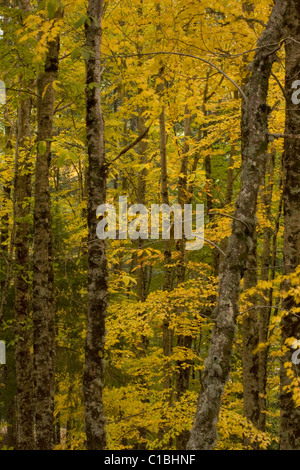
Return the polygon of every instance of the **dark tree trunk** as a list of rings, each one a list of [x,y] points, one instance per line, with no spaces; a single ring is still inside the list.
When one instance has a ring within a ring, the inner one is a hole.
[[[30,117],[31,113],[31,99],[22,99],[19,109],[18,126],[18,152],[15,181],[15,260],[16,264],[15,285],[15,301],[14,305],[16,325],[16,364],[17,394],[17,448],[23,450],[30,450],[34,448],[34,422],[32,360],[31,350],[32,342],[32,333],[28,324],[30,303],[29,280],[29,271],[30,227],[28,221],[28,217],[30,213],[30,206],[28,202],[31,195],[31,178],[30,157],[29,153],[30,149],[31,127]]]
[[[105,202],[106,196],[106,171],[104,147],[104,125],[101,107],[101,96],[99,87],[101,79],[101,40],[102,32],[101,25],[103,6],[103,0],[89,0],[87,16],[90,20],[85,23],[86,46],[90,52],[89,57],[86,61],[86,122],[88,153],[88,171],[87,180],[88,202],[88,310],[85,358],[84,383],[83,387],[85,403],[85,425],[88,450],[103,450],[106,446],[105,418],[103,411],[102,395],[104,367],[105,319],[107,306],[107,264],[105,248],[105,241],[97,238],[96,233],[97,220],[96,215],[96,208]]]
[[[141,256],[137,255],[137,261],[138,265],[137,274],[137,289],[138,299],[143,302],[146,300],[147,294],[146,290],[147,280],[147,272],[146,268],[142,260],[144,256],[143,253]],[[139,173],[138,178],[137,201],[138,204],[146,204],[146,185],[147,169],[144,167]],[[140,157],[138,162],[142,165],[147,163],[147,151],[148,145],[147,141],[143,140],[138,144],[138,152]],[[145,123],[145,119],[143,115],[145,108],[139,108],[138,113],[138,132],[140,136],[145,132],[146,128]],[[140,238],[138,240],[138,246],[141,251],[143,248],[144,240]]]
[[[284,258],[285,274],[292,274],[300,263],[300,140],[286,137],[284,145],[284,180],[283,197],[285,229],[284,234]],[[294,404],[292,391],[284,389],[291,384],[291,380],[288,376],[285,364],[290,363],[293,350],[284,343],[290,336],[300,340],[300,323],[299,316],[292,313],[291,310],[300,304],[292,297],[288,297],[284,303],[284,307],[288,314],[282,318],[281,326],[282,330],[282,344],[284,351],[281,363],[281,390],[280,401],[281,409],[280,450],[300,450],[300,409]],[[294,38],[286,43],[286,73],[285,86],[287,99],[285,135],[299,134],[300,122],[300,106],[293,103],[292,98],[293,91],[292,86],[293,82],[300,79],[300,0],[289,0],[289,36]],[[295,376],[299,375],[299,366],[292,365]]]
[[[160,179],[161,203],[169,205],[168,169],[167,154],[166,116],[165,113],[165,106],[163,102],[159,118],[160,138],[160,166],[161,170]],[[165,379],[164,377],[165,388],[169,394],[169,398],[171,401],[172,375],[171,367],[168,358],[172,354],[173,344],[173,331],[169,328],[170,324],[170,320],[168,315],[166,315],[163,321],[162,329],[163,327],[163,353],[166,358],[165,369]],[[171,265],[172,261],[172,243],[170,239],[166,239],[164,242],[164,276],[163,289],[167,291],[171,291],[173,287],[172,274],[172,269]],[[164,101],[164,90],[165,86],[164,77],[164,71],[161,67],[160,74],[163,81],[159,85],[157,91],[160,95],[160,99]],[[160,13],[160,8],[158,5],[158,10]]]
[[[258,193],[264,170],[268,143],[267,107],[266,103],[270,73],[276,56],[274,50],[282,37],[286,10],[288,1],[278,0],[274,6],[267,26],[258,41],[258,46],[251,68],[251,73],[245,89],[246,99],[242,107],[242,164],[241,187],[236,203],[235,216],[232,226],[232,232],[229,238],[227,251],[221,271],[219,286],[219,297],[214,316],[215,320],[208,356],[205,362],[205,368],[203,382],[203,389],[200,394],[194,423],[187,449],[194,450],[214,449],[217,439],[216,423],[217,424],[223,390],[229,376],[233,341],[235,330],[235,322],[238,311],[238,303],[241,279],[245,270],[248,253],[253,243],[253,235],[255,227],[255,210]]]
[[[51,158],[51,142],[53,134],[53,118],[55,94],[53,84],[58,75],[59,37],[49,42],[43,71],[39,76],[37,82],[37,116],[38,124],[37,137],[38,147],[36,165],[35,199],[34,218],[33,295],[34,349],[35,408],[36,446],[38,450],[52,449],[53,440],[53,398],[55,354],[54,327],[54,308],[52,259],[51,205],[49,183],[49,169]]]
[[[183,153],[181,162],[180,175],[178,181],[178,204],[183,208],[188,202],[187,178],[188,174],[188,159],[189,145],[187,141],[191,134],[191,119],[190,112],[187,105],[185,109],[184,130],[185,140],[183,149]],[[190,371],[191,367],[186,360],[183,361],[177,361],[176,386],[176,397],[179,401],[189,388]],[[179,257],[177,268],[177,281],[179,285],[185,281],[186,261],[186,240],[183,238],[177,241],[176,246]],[[193,339],[192,336],[184,335],[177,335],[177,347],[187,350],[191,348]],[[185,450],[189,436],[189,432],[185,430],[176,436],[176,450]],[[180,309],[177,313],[180,314]]]
[[[15,294],[14,305],[16,325],[16,347],[15,351],[16,359],[17,405],[17,448],[21,450],[34,450],[34,417],[33,394],[33,364],[31,351],[32,341],[32,332],[28,325],[30,308],[29,264],[30,258],[30,225],[28,221],[30,210],[29,198],[31,197],[31,176],[32,170],[30,162],[31,130],[31,98],[27,96],[21,98],[18,114],[18,127],[16,161],[14,218],[15,222],[15,239],[14,237],[16,270],[15,277]],[[22,12],[29,13],[31,8],[30,1],[22,1]]]
[[[243,347],[242,357],[243,377],[243,405],[244,415],[257,429],[259,417],[259,401],[258,378],[258,355],[254,351],[258,345],[258,322],[257,309],[255,305],[257,302],[257,296],[247,297],[247,301],[251,300],[251,306],[247,312],[243,315],[242,329]],[[250,250],[249,250],[244,281],[244,287],[245,291],[255,287],[257,283],[257,248],[256,233],[254,233],[253,240],[253,244]],[[245,438],[244,441],[245,445],[250,445],[249,439]]]
[[[259,417],[258,428],[263,431],[265,431],[266,419],[266,410],[267,406],[266,397],[268,353],[269,349],[266,345],[263,349],[258,351],[259,372],[258,376],[259,392]],[[267,344],[268,339],[269,323],[270,319],[272,300],[272,293],[270,289],[266,294],[267,300],[262,296],[257,300],[260,306],[259,311],[259,322],[258,326],[259,330],[259,343]],[[266,174],[268,177],[268,182],[266,179],[263,198],[264,209],[266,219],[271,225],[272,221],[272,215],[271,211],[273,187],[275,156],[276,152],[272,151],[270,155],[268,170]],[[272,228],[268,226],[264,229],[263,238],[263,244],[261,260],[261,274],[260,279],[267,282],[269,279],[270,268],[271,262],[272,261],[271,254]],[[276,223],[275,225],[274,237],[276,235]],[[278,190],[281,191],[281,183]]]

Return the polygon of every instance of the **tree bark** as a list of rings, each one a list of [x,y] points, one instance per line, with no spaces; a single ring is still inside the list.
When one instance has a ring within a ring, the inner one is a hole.
[[[137,261],[138,265],[137,274],[137,289],[138,299],[143,302],[146,300],[147,294],[146,290],[147,278],[147,270],[142,260],[144,256],[143,253],[141,256],[137,255]],[[147,169],[143,168],[139,173],[138,178],[137,199],[137,203],[145,205],[146,201],[146,185]],[[141,164],[147,164],[147,151],[148,145],[147,141],[143,140],[138,144],[139,162]],[[143,107],[138,109],[138,131],[139,135],[142,135],[146,129],[144,116],[142,115],[145,110]],[[144,240],[140,238],[138,240],[138,249],[143,250]]]
[[[58,72],[59,36],[48,42],[48,49],[43,72],[39,75],[37,82],[37,116],[38,124],[37,137],[38,147],[36,163],[35,199],[34,218],[34,244],[33,267],[33,298],[32,302],[34,329],[34,365],[36,445],[37,450],[46,450],[52,448],[53,440],[53,398],[55,355],[54,326],[54,315],[53,274],[51,264],[52,241],[51,224],[51,205],[49,183],[49,170],[51,159],[51,142],[53,134],[53,119],[55,96],[53,82],[57,80]]]
[[[246,99],[242,107],[242,163],[241,188],[236,203],[232,232],[229,238],[227,251],[220,277],[219,286],[219,296],[215,314],[215,324],[212,334],[211,343],[206,361],[203,382],[203,389],[200,394],[195,418],[187,448],[191,450],[213,449],[217,440],[216,424],[217,424],[223,390],[229,376],[232,348],[235,330],[235,322],[238,311],[238,303],[241,279],[245,270],[248,253],[253,243],[253,236],[255,225],[255,209],[259,188],[263,175],[268,144],[267,107],[266,103],[270,73],[275,59],[275,49],[282,37],[286,11],[288,2],[283,0],[277,0],[274,6],[267,26],[258,41],[257,48],[251,68],[251,75],[248,80],[245,90]]]
[[[180,175],[178,179],[178,203],[183,209],[185,204],[187,204],[189,199],[187,187],[188,165],[188,159],[189,145],[187,141],[191,134],[191,116],[187,105],[185,108],[184,129],[185,142],[184,143],[180,171]],[[189,384],[191,364],[187,365],[187,360],[177,361],[176,386],[176,397],[178,402],[188,389]],[[179,255],[179,260],[177,266],[177,281],[179,285],[185,281],[186,263],[186,241],[184,237],[176,242],[176,248]],[[184,335],[177,335],[177,347],[187,350],[191,348],[193,339],[192,336]],[[189,437],[189,432],[185,430],[176,436],[176,450],[184,450]],[[180,308],[177,313],[180,314]],[[181,233],[185,233],[183,229]]]
[[[167,143],[165,105],[163,102],[159,118],[160,140],[160,163],[161,173],[160,178],[161,200],[162,204],[169,204],[168,172],[167,151],[166,147]],[[173,347],[173,331],[169,328],[170,322],[169,316],[167,314],[163,321],[163,353],[166,358],[165,369],[165,380],[164,378],[165,388],[169,394],[169,398],[171,401],[172,373],[170,364],[167,357],[171,356]],[[171,239],[166,239],[164,242],[164,277],[163,290],[167,291],[171,291],[173,287],[172,276],[172,269],[171,265],[172,261],[172,256],[171,252],[172,248],[172,244]],[[165,98],[163,97],[165,85],[163,81],[157,88],[157,92],[158,92],[162,101]],[[160,71],[160,75],[163,80],[163,66]]]
[[[259,418],[258,427],[260,430],[265,431],[266,419],[266,409],[267,405],[266,398],[267,376],[268,353],[269,349],[266,345],[263,349],[258,352],[258,356],[259,370],[258,374],[259,396]],[[258,322],[259,334],[259,343],[267,344],[268,339],[269,325],[272,301],[272,293],[271,289],[266,293],[267,297],[267,301],[263,295],[259,298],[258,303],[261,307],[259,310],[259,318]],[[264,208],[266,220],[271,224],[272,222],[272,215],[271,210],[274,178],[275,156],[276,152],[273,150],[270,155],[269,165],[267,173],[268,179],[265,184],[263,199]],[[272,227],[265,227],[263,235],[263,244],[261,260],[261,274],[260,279],[267,282],[269,279],[270,267],[272,262],[271,251],[272,231]],[[277,236],[276,231],[276,223],[275,226],[274,236]],[[279,192],[281,189],[281,183],[279,186]]]
[[[15,258],[16,265],[15,284],[15,297],[14,304],[16,324],[16,362],[17,398],[17,448],[21,450],[32,450],[34,446],[34,431],[33,386],[33,368],[31,351],[32,341],[32,332],[28,326],[30,303],[29,280],[29,269],[30,229],[28,218],[30,211],[29,199],[31,195],[31,179],[30,154],[31,124],[30,120],[31,110],[31,98],[22,99],[19,109],[18,124],[18,147],[17,165],[15,181]]]
[[[299,160],[300,152],[300,140],[286,137],[284,144],[284,184],[283,195],[284,217],[284,258],[285,274],[289,275],[294,272],[296,268],[300,263],[300,168]],[[291,308],[299,307],[299,303],[290,295],[284,302],[284,307],[287,313],[282,319],[281,325],[282,333],[282,343],[284,354],[282,358],[280,375],[281,381],[280,401],[281,409],[280,440],[280,450],[300,450],[300,409],[295,407],[292,391],[284,389],[291,384],[291,380],[288,376],[285,363],[291,363],[292,349],[284,343],[291,337],[300,339],[300,325],[299,316],[292,313]],[[286,43],[286,70],[285,87],[287,96],[285,134],[298,134],[300,123],[300,106],[292,102],[292,83],[300,78],[300,48],[299,44],[300,38],[300,0],[290,0],[288,20],[289,34],[293,39]],[[292,365],[294,374],[299,375],[299,366]],[[288,282],[286,288],[290,288]]]
[[[30,226],[28,219],[30,213],[31,181],[32,168],[30,162],[31,130],[31,111],[32,105],[31,98],[27,96],[22,97],[18,112],[18,127],[16,161],[14,217],[15,223],[15,261],[16,265],[15,282],[15,292],[14,305],[16,325],[16,347],[15,351],[16,359],[17,405],[17,450],[34,450],[34,421],[33,392],[33,364],[31,351],[32,341],[32,332],[28,326],[30,307],[29,263],[30,259]],[[23,1],[21,5],[23,14],[29,13],[31,8],[30,1]]]
[[[107,305],[107,264],[105,248],[105,241],[97,238],[96,233],[97,220],[96,215],[96,208],[105,202],[106,196],[106,175],[107,169],[105,164],[104,141],[104,125],[101,107],[100,83],[101,79],[101,40],[102,32],[101,25],[103,6],[103,0],[89,0],[87,13],[88,19],[85,24],[86,46],[90,52],[86,64],[86,123],[88,154],[88,173],[87,177],[88,205],[87,215],[88,223],[88,308],[85,359],[84,382],[83,386],[85,405],[85,413],[86,445],[88,450],[103,450],[106,446],[105,418],[103,411],[102,395],[104,367],[105,320]]]
[[[253,353],[258,345],[258,311],[255,305],[257,302],[257,295],[251,296],[251,307],[249,307],[249,311],[244,314],[242,325],[243,348],[242,353],[243,381],[243,407],[244,415],[257,429],[259,417],[259,400],[258,377],[258,355]],[[244,281],[244,290],[255,288],[257,281],[257,246],[256,233],[254,233],[253,240],[253,244],[248,254],[246,270]],[[248,438],[244,438],[244,443],[249,446],[251,444]]]

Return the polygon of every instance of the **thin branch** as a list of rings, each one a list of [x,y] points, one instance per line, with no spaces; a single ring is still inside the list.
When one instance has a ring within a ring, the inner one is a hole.
[[[241,312],[240,311],[238,315],[242,315],[246,313],[251,310],[256,309],[266,308],[269,309],[280,309],[283,307],[279,306],[271,306],[267,305],[269,306],[263,305],[255,305],[251,307],[250,307],[247,309]]]
[[[56,108],[55,107],[54,114],[55,114],[62,111],[67,108],[71,106],[74,103],[70,102],[72,103],[69,103],[60,107]]]
[[[6,87],[6,90],[13,91],[20,93],[25,93],[30,94],[37,97],[38,95],[35,93],[31,91],[22,89],[18,89],[10,87]]]
[[[243,16],[239,16],[235,18],[238,20],[243,20],[247,22],[248,23],[257,23],[264,27],[265,29],[266,25],[263,21],[262,21],[258,19],[254,18],[247,18]]]
[[[205,242],[213,246],[225,257],[226,255],[226,253],[217,245],[211,241],[205,238],[201,237],[197,235],[194,236],[199,239],[204,240],[204,242]]]
[[[276,139],[287,138],[296,139],[300,139],[300,134],[294,134],[296,135],[290,134],[272,133],[268,133],[269,141],[270,142],[272,142]]]
[[[107,164],[107,166],[109,166],[117,160],[123,155],[125,154],[134,147],[142,140],[146,137],[149,131],[152,124],[152,122],[145,131],[139,136],[130,144],[123,149],[114,159]]]
[[[230,215],[217,212],[211,211],[210,210],[209,214],[218,215],[230,218],[239,222],[243,223],[247,228],[249,231],[249,227],[246,222],[242,221],[242,220]]]
[[[277,76],[272,72],[271,71],[271,76],[274,78],[281,90],[283,95],[287,102],[287,98],[284,88],[281,83]]]

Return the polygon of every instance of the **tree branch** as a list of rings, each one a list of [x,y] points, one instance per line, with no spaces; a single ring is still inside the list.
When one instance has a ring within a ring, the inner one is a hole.
[[[114,159],[107,164],[108,167],[117,160],[123,155],[125,154],[134,147],[142,140],[146,137],[149,131],[152,124],[152,122],[145,131],[139,136],[130,144],[123,149]]]

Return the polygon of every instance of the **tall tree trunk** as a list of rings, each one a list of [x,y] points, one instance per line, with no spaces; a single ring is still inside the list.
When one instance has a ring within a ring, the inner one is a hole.
[[[141,256],[137,255],[137,261],[138,265],[137,274],[137,289],[138,299],[143,302],[146,300],[147,294],[146,292],[147,276],[146,266],[144,265],[142,260],[144,256],[143,253]],[[144,167],[139,173],[138,178],[137,199],[137,203],[145,205],[146,201],[146,185],[147,169]],[[143,140],[138,144],[139,162],[142,165],[147,163],[147,151],[148,145],[147,141]],[[145,123],[145,119],[143,115],[145,108],[141,107],[138,111],[138,132],[140,136],[145,132],[146,128]],[[141,251],[144,244],[144,239],[138,238],[138,246]]]
[[[167,151],[166,146],[167,142],[166,129],[166,124],[165,105],[163,104],[159,118],[160,138],[160,146],[161,188],[161,203],[169,205],[168,171],[167,156]],[[171,398],[172,376],[171,368],[167,358],[172,355],[173,341],[173,332],[169,327],[170,323],[169,316],[166,315],[163,321],[163,353],[166,358],[165,371],[165,388],[170,394],[170,400]],[[172,289],[172,269],[171,265],[172,261],[171,254],[171,239],[166,239],[164,242],[164,280],[163,289],[170,292]],[[161,99],[164,99],[163,94],[165,85],[163,81],[158,87],[158,92],[160,95]],[[162,67],[160,74],[163,80],[164,71]]]
[[[103,7],[103,0],[89,0],[87,15],[89,20],[85,25],[86,45],[89,51],[89,56],[86,62],[86,123],[88,154],[88,172],[87,179],[88,201],[88,308],[85,359],[84,382],[83,386],[85,405],[85,425],[87,441],[87,450],[103,450],[106,446],[105,418],[103,411],[102,395],[104,367],[105,319],[107,306],[107,264],[105,248],[105,241],[97,238],[96,233],[97,220],[96,215],[96,208],[105,202],[106,196],[106,175],[107,169],[105,164],[104,141],[104,125],[101,107],[101,96],[99,87],[101,79],[101,43],[102,31],[101,26]]]
[[[18,146],[17,166],[15,180],[15,260],[16,264],[15,285],[15,299],[14,303],[16,326],[16,361],[17,397],[17,448],[23,450],[29,450],[34,448],[34,420],[32,370],[32,357],[31,353],[32,337],[31,330],[28,326],[30,302],[29,281],[29,256],[30,242],[29,238],[30,230],[28,219],[30,212],[30,206],[28,202],[31,195],[31,173],[30,162],[31,114],[31,98],[22,99],[19,109],[18,124]]]
[[[55,95],[53,84],[58,75],[59,36],[48,42],[48,49],[43,72],[39,75],[37,82],[37,116],[38,124],[37,137],[38,147],[36,165],[34,222],[33,288],[33,298],[32,302],[34,329],[34,363],[36,446],[38,450],[51,449],[53,442],[53,390],[55,355],[54,326],[53,279],[51,254],[52,250],[51,215],[51,205],[49,185],[49,170],[51,159],[51,142],[53,134],[53,119]],[[60,10],[57,16],[61,15]]]
[[[28,201],[31,196],[31,174],[32,170],[30,162],[31,127],[31,111],[32,105],[31,98],[27,96],[22,97],[18,112],[18,125],[15,185],[15,202],[14,209],[15,231],[15,261],[16,265],[15,284],[15,294],[14,305],[16,325],[16,347],[15,351],[16,359],[17,405],[17,448],[21,450],[34,450],[34,417],[33,394],[33,366],[31,350],[32,342],[32,332],[28,326],[30,306],[29,276],[30,244],[30,226],[27,219],[30,213],[30,205]],[[22,12],[29,13],[31,6],[29,1],[22,1]]]
[[[251,422],[255,427],[261,429],[260,427],[265,416],[265,408],[263,405],[266,389],[266,384],[267,348],[262,349],[264,354],[253,353],[260,342],[267,343],[270,310],[269,303],[269,297],[266,301],[263,296],[259,296],[255,293],[251,298],[251,306],[244,316],[242,328],[243,336],[243,382],[244,414]],[[273,150],[269,157],[268,173],[269,179],[265,181],[262,197],[262,201],[266,219],[271,223],[271,214],[272,192],[275,154]],[[248,255],[247,265],[247,269],[244,280],[244,290],[255,288],[258,281],[257,270],[258,270],[257,259],[257,244],[255,235],[253,246]],[[267,227],[264,231],[261,273],[261,280],[267,281],[269,277],[270,254],[271,228]],[[244,443],[249,446],[250,442],[247,437]],[[251,446],[257,448],[256,443]]]
[[[268,177],[268,182],[266,179],[264,191],[263,200],[265,216],[270,225],[265,228],[263,234],[263,244],[261,260],[261,274],[260,279],[263,281],[268,281],[272,259],[271,254],[272,228],[271,229],[272,217],[271,209],[272,201],[273,187],[275,160],[276,151],[272,150],[269,161],[268,170],[266,174]],[[266,346],[258,352],[259,371],[258,375],[259,395],[259,417],[258,428],[263,431],[265,431],[266,419],[266,398],[267,372],[268,352],[269,348]],[[269,323],[270,319],[272,300],[271,288],[267,294],[267,301],[264,296],[261,296],[258,301],[260,306],[259,311],[259,318],[258,322],[259,334],[259,343],[267,344],[268,339]],[[277,236],[275,223],[274,237]],[[279,192],[281,189],[281,183],[279,186]],[[276,271],[271,269],[271,273]]]
[[[242,164],[241,187],[236,203],[236,208],[227,250],[220,276],[218,301],[214,316],[215,322],[208,354],[205,364],[203,383],[203,389],[200,394],[194,424],[187,447],[192,450],[214,449],[217,438],[216,424],[217,424],[223,390],[230,373],[231,354],[235,330],[235,322],[238,311],[238,303],[241,279],[245,270],[248,253],[253,243],[253,235],[255,227],[255,209],[259,188],[264,170],[268,142],[267,107],[266,103],[270,73],[276,56],[274,50],[282,37],[286,11],[288,2],[284,0],[277,0],[274,6],[267,26],[258,41],[256,52],[251,68],[251,75],[248,80],[245,91],[246,99],[242,107]]]
[[[2,206],[3,213],[1,220],[0,247],[0,292],[1,296],[0,313],[0,326],[2,325],[3,319],[3,314],[5,307],[8,293],[8,289],[10,282],[11,272],[11,263],[8,240],[10,235],[9,226],[9,202],[11,198],[11,181],[5,181],[3,185]],[[6,101],[6,91],[5,94],[4,120],[5,144],[5,160],[9,163],[10,156],[13,152],[13,145],[12,140],[14,132],[14,127],[9,118],[9,110]],[[7,8],[9,5],[9,0],[2,0],[2,5]],[[10,18],[5,16],[3,19],[4,24],[9,22]],[[6,40],[6,35],[4,32],[2,40]]]
[[[254,351],[258,345],[258,322],[257,309],[255,305],[257,302],[257,296],[255,295],[250,298],[252,305],[243,317],[242,327],[243,349],[242,356],[243,378],[243,405],[244,415],[257,429],[259,417],[259,401],[258,378],[258,355]],[[244,281],[244,289],[247,290],[255,287],[257,283],[257,246],[256,233],[254,233],[253,240],[253,244],[249,251],[248,256]],[[249,439],[245,437],[244,441],[245,445],[250,445]]]
[[[300,139],[286,137],[284,145],[284,183],[283,196],[285,229],[284,230],[284,258],[285,274],[292,274],[300,262],[300,160]],[[299,304],[291,295],[284,301],[284,307],[287,313],[282,319],[282,345],[284,349],[284,354],[282,358],[280,375],[281,381],[280,403],[281,407],[280,444],[280,450],[300,450],[300,409],[295,405],[292,392],[284,387],[290,387],[291,382],[285,364],[291,362],[292,349],[284,343],[290,336],[300,340],[300,323],[299,316],[292,313],[294,306],[299,308]],[[289,0],[289,35],[293,39],[287,41],[285,49],[286,53],[286,73],[285,86],[288,99],[286,106],[286,114],[285,135],[299,134],[300,120],[300,105],[292,102],[292,85],[294,81],[300,79],[300,0]],[[299,366],[293,365],[294,374],[299,375]]]
[[[0,249],[1,247],[0,265],[1,269],[0,273],[1,279],[0,283],[1,293],[0,316],[0,329],[3,322],[13,321],[13,312],[9,305],[10,284],[12,280],[14,233],[14,224],[10,228],[11,194],[11,182],[10,178],[5,178],[3,182],[2,209],[3,214],[1,222]],[[4,418],[7,424],[7,430],[5,443],[10,447],[16,448],[16,400],[15,359],[14,332],[9,329],[6,331],[1,331],[1,338],[4,339],[7,345],[6,356],[6,364],[3,368],[3,373],[0,377],[0,401],[5,411]],[[13,161],[13,140],[16,133],[16,126],[11,120],[9,105],[5,104],[4,109],[4,119],[5,145],[4,149],[5,159],[7,170]],[[3,17],[3,23],[8,24],[11,20],[9,13]],[[9,0],[2,0],[2,6],[7,8],[10,4]],[[4,31],[2,41],[9,42],[5,32]]]
[[[188,168],[188,159],[189,145],[187,141],[191,134],[191,116],[187,105],[185,109],[184,130],[185,141],[184,144],[180,170],[180,175],[178,181],[178,204],[183,208],[188,202],[187,182]],[[190,365],[188,365],[186,360],[181,361],[177,360],[176,387],[176,397],[179,401],[181,398],[188,389],[190,376]],[[179,285],[185,281],[186,262],[186,241],[184,237],[176,242],[176,247],[179,254],[179,259],[177,267],[177,281]],[[193,339],[192,336],[184,335],[177,335],[177,347],[184,348],[185,351],[191,348]],[[185,430],[176,436],[176,449],[180,450],[184,450],[189,437],[189,432]],[[177,313],[180,315],[180,308]]]
[[[237,152],[235,143],[234,142],[231,146],[230,154],[230,158],[227,171],[227,185],[226,190],[225,205],[229,205],[232,201],[233,196],[234,178],[234,170],[233,166],[234,162],[234,158]]]
[[[178,203],[183,209],[185,204],[187,204],[188,200],[187,187],[188,165],[188,159],[189,145],[187,140],[190,136],[191,132],[191,119],[190,112],[187,106],[185,107],[184,130],[184,134],[185,140],[183,148],[180,170],[180,174],[178,180]],[[185,279],[186,257],[186,241],[183,236],[182,239],[176,241],[176,248],[179,255],[179,259],[177,263],[177,280],[178,284],[183,283]],[[182,227],[182,234],[184,234],[184,227]]]

